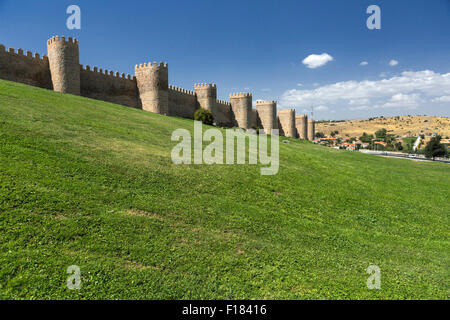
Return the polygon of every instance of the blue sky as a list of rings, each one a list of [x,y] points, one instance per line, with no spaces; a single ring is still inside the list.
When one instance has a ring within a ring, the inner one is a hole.
[[[299,114],[314,106],[316,119],[350,119],[381,115],[422,114],[450,116],[450,0],[377,0],[253,1],[248,0],[164,1],[73,0],[33,1],[0,0],[0,42],[6,46],[42,53],[46,53],[46,40],[55,34],[77,37],[80,41],[80,56],[82,64],[133,74],[135,64],[151,61],[163,61],[169,63],[169,83],[192,90],[195,82],[217,83],[219,98],[228,100],[229,92],[252,91],[254,99],[278,100],[280,107],[295,107]],[[81,30],[67,30],[66,25],[66,8],[73,3],[81,7]],[[377,4],[381,9],[381,30],[369,30],[366,25],[368,5]],[[327,53],[333,59],[319,68],[310,68],[302,62],[309,55]],[[368,65],[360,65],[364,60]]]

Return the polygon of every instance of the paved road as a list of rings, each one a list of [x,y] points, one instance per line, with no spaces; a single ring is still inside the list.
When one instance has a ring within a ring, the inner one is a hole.
[[[434,160],[423,157],[421,156],[411,157],[410,158],[408,154],[391,152],[384,152],[378,151],[380,152],[374,151],[360,150],[360,152],[367,154],[375,155],[379,156],[388,157],[398,158],[407,159],[415,161],[430,161],[446,163],[450,164],[450,159],[438,159]]]

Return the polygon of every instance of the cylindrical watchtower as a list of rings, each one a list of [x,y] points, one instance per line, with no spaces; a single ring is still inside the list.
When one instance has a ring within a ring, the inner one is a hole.
[[[308,121],[308,139],[311,141],[313,141],[315,137],[315,121],[311,119],[311,120]]]
[[[308,138],[308,116],[305,114],[300,115],[296,116],[296,126],[298,138],[303,140],[307,140]]]
[[[208,110],[212,113],[214,120],[217,118],[216,110],[217,90],[216,85],[214,84],[207,84],[201,83],[203,84],[195,84],[194,86],[195,94],[196,92],[198,102],[201,108]]]
[[[161,62],[159,65],[155,62],[137,66],[135,66],[135,74],[138,88],[143,110],[149,111],[155,113],[167,115],[169,114],[168,91],[169,86],[168,81],[168,65]]]
[[[234,117],[234,124],[240,128],[247,129],[251,129],[251,120],[252,98],[252,93],[236,93],[230,95],[230,99],[232,110]]]
[[[73,94],[80,95],[80,74],[79,51],[78,41],[69,37],[67,42],[65,37],[55,36],[48,40],[47,43],[48,54],[50,69],[53,86],[54,91]]]
[[[295,110],[293,109],[284,109],[279,111],[278,116],[280,125],[283,132],[284,136],[288,137],[292,137],[295,138],[296,136],[295,119]]]
[[[256,107],[259,117],[261,121],[262,128],[263,128],[266,134],[271,134],[271,130],[276,129],[278,128],[277,123],[277,117],[276,102],[274,101],[256,101]]]

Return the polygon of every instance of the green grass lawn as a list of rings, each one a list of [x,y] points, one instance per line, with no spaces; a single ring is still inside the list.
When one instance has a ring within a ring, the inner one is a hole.
[[[174,142],[169,138],[175,128],[194,129],[192,120],[164,116],[90,99],[57,93],[6,81],[0,81],[0,299],[337,299],[450,299],[450,260],[449,222],[450,208],[450,165],[385,158],[333,149],[293,140],[291,144],[280,143],[280,170],[276,176],[261,176],[258,165],[173,165],[170,156]],[[82,282],[80,291],[66,288],[67,268],[70,264],[81,267]],[[366,286],[368,265],[378,265],[381,270],[381,290],[369,290]]]

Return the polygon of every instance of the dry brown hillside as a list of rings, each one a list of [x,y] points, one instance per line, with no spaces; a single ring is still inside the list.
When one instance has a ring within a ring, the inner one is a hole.
[[[343,122],[333,122],[317,123],[316,128],[316,132],[322,132],[326,135],[328,135],[333,131],[339,131],[339,136],[343,136],[347,135],[352,136],[361,136],[365,132],[369,134],[373,134],[379,129],[383,128],[387,129],[389,133],[402,136],[416,136],[419,134],[425,134],[438,133],[444,138],[450,135],[450,118],[443,117],[421,116],[397,116],[399,117],[381,118],[376,118],[369,120],[350,120]]]

